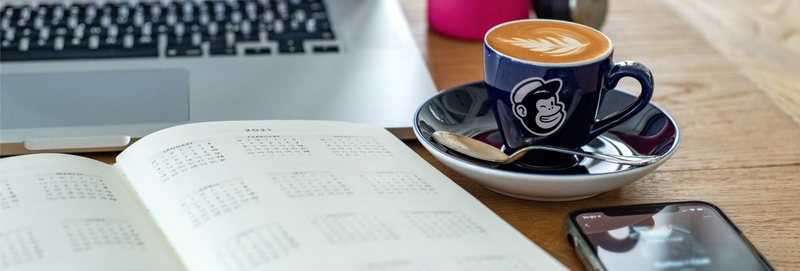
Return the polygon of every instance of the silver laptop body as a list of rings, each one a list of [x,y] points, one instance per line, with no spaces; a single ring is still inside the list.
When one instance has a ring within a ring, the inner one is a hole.
[[[294,53],[280,53],[288,49],[287,44],[266,39],[262,24],[261,34],[255,24],[249,25],[250,33],[259,33],[252,40],[233,44],[234,55],[210,55],[210,43],[203,43],[199,51],[177,51],[188,56],[169,56],[177,52],[159,44],[157,57],[69,59],[0,62],[0,154],[5,155],[47,151],[76,152],[120,150],[134,140],[157,130],[184,123],[221,120],[288,119],[338,120],[378,125],[387,128],[401,138],[413,138],[411,128],[413,111],[437,91],[398,4],[392,0],[329,0],[325,2],[326,18],[335,39],[306,39],[291,45]],[[293,14],[289,17],[304,16],[299,27],[308,27],[308,20],[315,14]],[[272,5],[287,5],[303,2],[292,0],[273,0]],[[8,28],[4,28],[2,39],[15,36],[18,42],[21,34],[8,35]],[[29,34],[27,42],[31,44],[43,33]],[[3,7],[16,6],[21,2],[3,1]],[[14,27],[16,20],[8,20],[3,27]],[[163,40],[174,32],[152,36]],[[225,1],[224,4],[248,4],[242,1]],[[218,29],[232,29],[229,24]],[[285,24],[285,28],[298,26]]]

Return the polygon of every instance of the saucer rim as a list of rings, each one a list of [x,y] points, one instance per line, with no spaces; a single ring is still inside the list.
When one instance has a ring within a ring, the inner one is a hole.
[[[648,102],[648,105],[653,106],[666,116],[672,123],[675,130],[675,139],[668,151],[661,155],[659,161],[655,163],[643,166],[632,166],[622,169],[609,172],[594,173],[556,174],[521,172],[504,169],[492,168],[484,166],[459,158],[437,148],[428,139],[422,135],[418,125],[421,111],[431,101],[447,92],[470,86],[485,83],[482,81],[475,81],[445,89],[437,93],[421,104],[415,112],[413,126],[414,133],[418,140],[423,141],[423,146],[431,152],[431,148],[443,156],[457,161],[461,164],[480,170],[486,170],[495,174],[510,175],[509,177],[516,176],[526,176],[529,178],[534,176],[541,177],[556,178],[560,181],[571,180],[578,181],[588,176],[603,176],[614,175],[628,172],[632,173],[648,169],[652,167],[657,168],[674,154],[677,150],[681,140],[680,129],[672,116],[667,112],[652,102]],[[623,90],[616,88],[608,91],[617,91],[627,95],[634,96]]]

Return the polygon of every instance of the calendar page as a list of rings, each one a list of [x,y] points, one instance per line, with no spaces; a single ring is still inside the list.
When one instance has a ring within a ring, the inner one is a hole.
[[[58,154],[41,154],[0,159],[0,215],[2,219],[0,234],[0,269],[5,271],[22,270],[183,270],[178,258],[150,218],[114,169],[109,165],[82,157]]]
[[[116,168],[125,175],[189,270],[486,270],[562,270],[563,266],[441,173],[383,128],[349,123],[317,121],[239,121],[191,124],[163,130],[141,139],[117,157]],[[92,193],[103,196],[103,189],[94,187]],[[6,196],[7,205],[16,204],[11,196]],[[108,220],[108,227],[119,227]]]

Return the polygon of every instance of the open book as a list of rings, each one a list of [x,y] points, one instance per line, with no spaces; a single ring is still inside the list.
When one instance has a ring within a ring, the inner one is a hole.
[[[191,124],[169,128],[144,137],[121,153],[114,166],[78,156],[59,154],[37,154],[0,159],[0,185],[2,270],[347,270],[362,271],[387,270],[563,270],[562,265],[433,167],[383,128],[349,123],[320,121],[238,121]]]

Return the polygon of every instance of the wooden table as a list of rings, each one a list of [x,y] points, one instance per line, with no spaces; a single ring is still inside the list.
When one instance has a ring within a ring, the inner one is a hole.
[[[655,172],[628,186],[588,199],[569,202],[539,202],[516,199],[494,193],[458,174],[438,162],[416,141],[406,141],[411,148],[494,211],[533,241],[574,271],[583,269],[566,240],[561,224],[566,213],[577,208],[610,205],[687,200],[709,201],[720,206],[776,268],[783,270],[800,270],[800,208],[796,208],[800,194],[800,126],[788,115],[800,112],[784,112],[735,65],[720,54],[696,31],[672,10],[670,6],[680,8],[680,3],[670,2],[669,6],[659,0],[611,0],[607,20],[602,30],[615,42],[615,60],[635,60],[646,64],[655,76],[655,93],[653,101],[673,116],[681,129],[681,145],[675,155]],[[426,20],[426,0],[401,0],[401,4],[438,88],[443,89],[469,82],[482,80],[482,43],[456,40],[429,31]],[[117,153],[97,153],[83,155],[112,163]],[[637,92],[638,86],[633,82],[622,81],[621,88]],[[797,98],[800,94],[788,91],[789,100]]]
[[[800,69],[800,1],[789,0],[672,0],[666,2],[708,40],[713,41],[710,44],[739,68],[742,73],[769,96],[772,100],[797,122],[800,123],[800,77],[797,73]]]
[[[610,0],[608,18],[601,30],[611,38],[615,46],[615,61],[634,60],[647,64],[655,76],[655,94],[652,100],[675,119],[681,131],[681,144],[676,154],[655,172],[628,186],[585,200],[555,203],[520,200],[493,193],[439,163],[417,141],[406,142],[409,146],[536,243],[570,268],[576,270],[582,269],[561,228],[561,220],[571,210],[584,207],[682,200],[702,200],[719,205],[778,270],[800,270],[800,208],[796,208],[800,194],[800,126],[740,72],[742,68],[727,60],[705,40],[701,33],[685,22],[671,7],[681,11],[682,4],[696,1],[648,0]],[[433,32],[427,28],[425,0],[402,0],[402,6],[438,88],[444,89],[472,81],[482,80],[482,43],[456,40]],[[632,80],[621,85],[622,89],[638,91],[638,86]],[[788,91],[789,100],[800,100],[800,93]],[[786,72],[798,78],[800,69]],[[684,8],[691,9],[703,3],[695,3]],[[718,3],[729,1],[704,1]],[[800,42],[798,31],[795,35]]]

